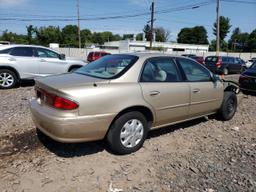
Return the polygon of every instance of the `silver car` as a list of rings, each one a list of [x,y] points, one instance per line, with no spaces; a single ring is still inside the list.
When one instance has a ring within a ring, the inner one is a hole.
[[[4,89],[5,88],[11,88],[17,85],[18,82],[23,79],[33,79],[37,77],[45,76],[69,72],[79,68],[86,63],[81,60],[69,58],[65,58],[65,55],[56,52],[48,48],[40,46],[22,45],[7,45],[5,46],[0,46],[0,88]]]
[[[135,53],[137,54],[121,54],[105,56],[84,66],[72,73],[58,75],[37,79],[35,84],[36,96],[31,102],[31,106],[32,117],[36,126],[39,130],[53,139],[64,143],[80,142],[106,139],[112,151],[121,154],[125,154],[133,152],[139,149],[147,136],[147,132],[150,130],[216,113],[224,120],[229,120],[235,115],[237,104],[237,94],[240,88],[236,84],[222,80],[196,61],[187,58],[168,55]]]

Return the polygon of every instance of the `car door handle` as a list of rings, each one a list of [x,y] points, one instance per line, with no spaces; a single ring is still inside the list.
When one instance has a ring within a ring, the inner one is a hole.
[[[150,96],[152,96],[160,94],[160,92],[158,91],[151,91],[150,94]]]
[[[40,62],[46,62],[46,60],[44,59],[40,59]]]
[[[199,93],[200,91],[200,89],[199,88],[195,88],[194,90],[193,88],[193,93]]]
[[[7,60],[12,61],[16,61],[16,59],[14,58],[10,58]]]

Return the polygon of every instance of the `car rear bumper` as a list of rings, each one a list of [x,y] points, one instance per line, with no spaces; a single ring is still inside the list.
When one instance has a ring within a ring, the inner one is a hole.
[[[30,107],[33,121],[38,128],[45,134],[54,140],[65,143],[71,143],[89,141],[100,140],[104,138],[106,134],[111,123],[115,116],[115,114],[106,114],[94,115],[82,116],[74,115],[62,116],[58,116],[54,115],[53,110],[57,109],[50,109],[50,107],[41,105],[38,103],[36,99],[30,100]]]

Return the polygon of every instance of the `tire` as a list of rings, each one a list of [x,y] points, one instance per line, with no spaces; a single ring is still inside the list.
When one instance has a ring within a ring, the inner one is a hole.
[[[230,74],[229,73],[229,70],[226,68],[223,69],[223,74],[226,75]]]
[[[0,89],[8,89],[12,88],[16,86],[18,82],[18,79],[16,75],[13,71],[6,69],[0,69]]]
[[[114,153],[122,155],[127,154],[129,154],[138,150],[141,148],[147,136],[148,130],[148,123],[145,117],[142,113],[135,111],[131,112],[128,112],[122,115],[115,120],[111,126],[106,138],[110,148]],[[135,127],[131,126],[132,123],[134,123]],[[135,130],[137,127],[137,131]]]
[[[228,121],[228,120],[232,119],[236,111],[237,107],[237,98],[235,93],[231,91],[226,91],[225,93],[224,91],[224,96],[222,104],[218,112],[219,117],[224,121]]]

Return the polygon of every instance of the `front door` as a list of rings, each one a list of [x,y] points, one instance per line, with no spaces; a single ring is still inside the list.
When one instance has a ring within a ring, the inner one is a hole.
[[[188,118],[189,92],[189,85],[185,82],[181,82],[181,77],[178,71],[176,64],[171,57],[156,57],[149,59],[145,62],[143,71],[141,76],[140,83],[143,93],[144,99],[155,109],[156,115],[156,123],[152,126],[157,126],[167,124],[178,121]]]
[[[48,49],[40,48],[36,48],[37,52],[39,67],[40,76],[45,76],[54,74],[58,74],[67,72],[68,68],[68,64],[66,60],[62,60],[59,58],[59,54],[55,52]]]

